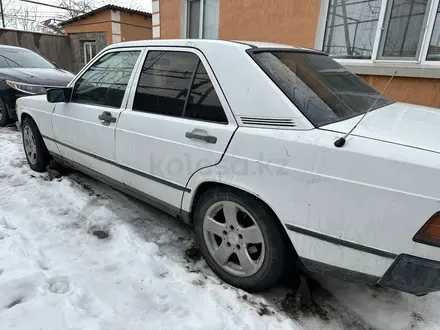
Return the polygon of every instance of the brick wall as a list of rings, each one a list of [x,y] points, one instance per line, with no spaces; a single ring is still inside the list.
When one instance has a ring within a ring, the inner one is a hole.
[[[107,43],[110,44],[112,43],[112,35],[111,14],[111,10],[95,13],[94,15],[86,18],[66,24],[64,28],[67,34],[85,33],[96,32],[104,32],[107,37]]]
[[[249,40],[273,42],[308,47],[313,47],[317,30],[317,26],[321,0],[278,0],[274,1],[260,0],[220,0],[220,15],[219,38],[227,40]],[[167,2],[171,0],[161,0],[161,2]]]
[[[274,1],[262,0],[220,0],[220,15],[219,38],[227,40],[250,40],[275,42],[308,47],[313,47],[317,30],[317,25],[321,2],[320,0],[278,0]],[[158,0],[160,20],[160,38],[180,38],[182,34],[182,0]]]

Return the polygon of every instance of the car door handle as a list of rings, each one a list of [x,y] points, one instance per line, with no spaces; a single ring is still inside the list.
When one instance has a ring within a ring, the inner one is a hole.
[[[113,117],[111,113],[107,111],[104,111],[100,116],[99,114],[98,119],[102,121],[101,122],[102,124],[107,126],[111,123],[115,123],[116,121],[116,117]]]
[[[195,139],[202,140],[208,143],[215,144],[217,141],[217,137],[210,135],[209,135],[207,131],[198,129],[195,129],[191,132],[187,132],[185,133],[185,137],[191,139]]]

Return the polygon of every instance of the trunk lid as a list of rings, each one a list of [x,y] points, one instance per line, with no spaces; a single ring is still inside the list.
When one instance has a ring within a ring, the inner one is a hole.
[[[353,132],[352,135],[381,140],[402,145],[423,149],[434,152],[440,153],[440,109],[426,107],[403,103],[393,103],[368,113],[364,119]],[[361,117],[361,115],[353,118],[321,127],[321,129],[329,130],[345,134],[349,132],[354,127]]]

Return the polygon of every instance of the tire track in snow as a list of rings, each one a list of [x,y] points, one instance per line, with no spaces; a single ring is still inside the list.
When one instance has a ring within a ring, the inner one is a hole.
[[[87,176],[81,173],[76,172],[67,176],[80,187],[89,193],[94,203],[107,206],[119,217],[133,226],[139,235],[145,240],[155,242],[163,252],[172,258],[176,255],[182,256],[175,262],[184,263],[189,272],[194,272],[200,274],[200,279],[195,281],[197,285],[203,286],[207,280],[223,286],[225,290],[236,290],[238,298],[257,309],[259,315],[272,315],[276,314],[287,315],[299,323],[311,318],[319,319],[325,325],[334,322],[343,325],[343,329],[360,329],[364,330],[375,329],[363,320],[359,315],[345,307],[326,290],[319,286],[315,287],[312,292],[316,303],[315,307],[309,308],[300,307],[297,297],[290,288],[280,287],[259,295],[251,295],[224,283],[211,271],[198,253],[196,249],[188,254],[188,250],[194,249],[194,240],[192,230],[181,221],[170,216],[161,211],[143,203]],[[130,215],[133,211],[139,215],[126,218],[126,209],[130,209]]]

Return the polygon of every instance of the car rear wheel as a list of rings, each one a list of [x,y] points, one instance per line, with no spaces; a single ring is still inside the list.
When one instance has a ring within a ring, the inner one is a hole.
[[[285,271],[295,260],[289,260],[289,243],[279,221],[270,209],[263,203],[253,196],[227,187],[220,187],[207,190],[196,203],[194,214],[194,227],[196,236],[201,252],[209,266],[221,279],[230,284],[250,292],[256,292],[265,290],[271,287],[281,280]]]
[[[9,116],[8,111],[5,104],[1,98],[0,100],[0,127],[4,127],[9,121]]]
[[[43,139],[39,131],[37,126],[30,116],[24,119],[22,128],[23,130],[22,136],[23,140],[23,145],[28,163],[32,170],[39,172],[44,172],[50,160],[50,156],[46,147]]]

